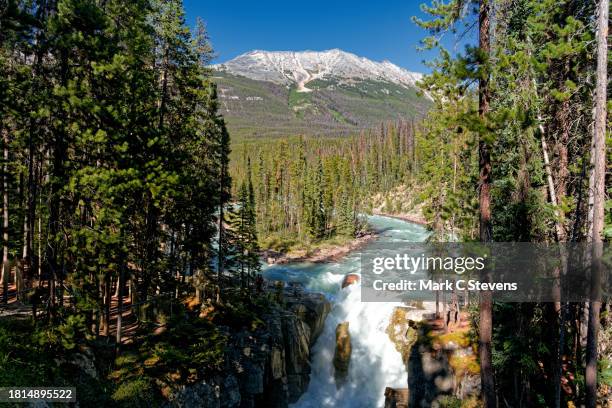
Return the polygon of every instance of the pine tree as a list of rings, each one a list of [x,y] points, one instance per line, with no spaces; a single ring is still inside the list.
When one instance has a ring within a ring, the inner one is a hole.
[[[23,270],[25,285],[35,285],[32,271],[37,263],[39,286],[49,294],[48,316],[54,318],[63,305],[65,288],[71,291],[73,303],[67,313],[85,316],[89,330],[109,336],[111,303],[115,292],[121,304],[128,283],[135,303],[173,288],[178,295],[178,284],[189,274],[211,274],[214,238],[220,217],[215,213],[228,202],[231,184],[228,171],[229,135],[218,112],[217,93],[206,66],[212,54],[205,27],[200,23],[194,36],[185,25],[181,2],[132,2],[128,5],[114,0],[102,2],[64,0],[57,2],[10,2],[2,12],[0,60],[4,75],[0,95],[1,131],[8,156],[4,166],[5,225],[5,260],[19,254],[21,261],[10,261],[20,277]]]
[[[338,233],[348,237],[354,237],[356,226],[355,211],[354,209],[355,205],[353,197],[352,178],[348,162],[344,161],[342,164],[342,172],[340,180],[340,191],[339,200],[340,204],[339,209]]]
[[[259,246],[257,230],[257,208],[254,189],[251,174],[251,167],[250,156],[247,160],[247,189],[248,193],[246,202],[245,203],[247,207],[246,215],[247,235],[246,239],[247,251],[247,259],[246,259],[248,274],[252,281],[261,268],[259,257],[260,248]]]
[[[453,202],[464,201],[477,175],[472,164],[468,168],[455,163],[473,163],[473,159],[463,161],[455,153],[474,145],[469,135],[496,135],[485,139],[495,164],[490,170],[495,182],[490,189],[492,238],[501,241],[550,241],[567,239],[578,240],[588,237],[586,218],[588,211],[586,183],[591,132],[589,119],[593,105],[590,96],[593,90],[592,39],[593,2],[490,1],[492,22],[488,70],[489,112],[484,121],[476,117],[476,97],[468,83],[482,78],[478,71],[484,56],[479,54],[479,48],[468,48],[464,55],[456,56],[442,49],[439,58],[433,62],[434,72],[422,81],[422,85],[434,99],[436,106],[423,125],[425,133],[417,139],[424,185],[429,178],[433,181],[427,191],[434,198],[426,205],[429,218],[451,216],[452,223],[461,212]],[[522,403],[520,395],[544,399],[549,406],[560,406],[569,401],[579,404],[585,396],[580,383],[570,380],[571,394],[562,392],[561,379],[564,372],[559,362],[564,355],[581,365],[580,318],[583,305],[570,303],[557,308],[555,304],[495,305],[494,335],[492,339],[498,358],[493,359],[496,375],[496,397],[517,406]],[[420,23],[434,35],[423,42],[426,47],[437,47],[438,34],[449,29],[464,37],[463,26],[455,23],[468,19],[464,27],[476,26],[474,2],[432,3],[433,21]],[[453,171],[453,193],[444,183],[450,162],[457,171]],[[459,231],[469,239],[471,222],[463,222]],[[528,325],[537,321],[552,329],[542,330]],[[539,364],[545,374],[532,373],[533,364]],[[530,340],[519,341],[514,334],[519,330]],[[452,146],[451,140],[458,142],[452,151],[445,151],[445,146]],[[467,210],[465,221],[473,219]],[[518,384],[511,378],[521,378]]]
[[[309,175],[305,189],[305,199],[306,225],[308,234],[311,238],[316,240],[324,237],[326,230],[324,199],[324,179],[323,166],[320,158],[317,162],[316,169],[309,169]]]
[[[231,269],[233,273],[237,275],[242,288],[246,288],[248,284],[248,253],[249,247],[248,238],[249,232],[248,217],[249,209],[247,184],[242,183],[239,189],[239,194],[235,203],[227,213],[229,229],[226,230],[228,238],[228,244],[226,248],[225,255],[227,259],[226,263],[226,268]]]

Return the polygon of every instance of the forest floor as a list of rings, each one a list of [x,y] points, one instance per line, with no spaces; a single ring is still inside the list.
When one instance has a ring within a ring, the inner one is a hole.
[[[471,329],[470,318],[469,313],[462,311],[457,322],[449,322],[446,328],[444,320],[442,317],[436,318],[432,316],[424,321],[427,326],[427,334],[433,338],[442,336],[446,334],[457,332],[467,336]]]
[[[14,282],[10,282],[8,286],[7,296],[8,300],[8,304],[16,301],[16,286]],[[0,299],[4,298],[3,297],[4,292],[3,291],[1,287],[0,290]]]
[[[32,307],[28,305],[23,304],[17,300],[17,291],[16,286],[13,282],[8,285],[7,298],[7,304],[3,303],[4,294],[2,290],[0,290],[0,318],[13,317],[27,317],[32,315]]]
[[[8,287],[8,304],[0,303],[0,318],[28,318],[32,316],[32,306],[28,301],[24,302],[17,299],[17,293],[15,284],[11,283]],[[139,323],[131,303],[129,296],[125,296],[123,300],[122,315],[122,337],[121,342],[125,344],[132,342],[139,328]],[[109,336],[114,338],[113,333],[116,333],[118,312],[118,298],[116,294],[112,296],[110,309]],[[71,301],[71,297],[67,294],[64,298],[64,304],[68,305]],[[40,316],[43,310],[39,309],[37,315]],[[0,301],[3,295],[0,289]],[[35,287],[38,287],[38,283],[35,283]],[[24,295],[25,298],[30,295]]]

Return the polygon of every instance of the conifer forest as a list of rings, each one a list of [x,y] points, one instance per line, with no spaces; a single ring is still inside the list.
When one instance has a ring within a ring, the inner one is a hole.
[[[587,407],[612,407],[612,304],[609,292],[585,301],[503,302],[484,291],[458,300],[454,292],[431,301],[394,305],[360,302],[360,256],[385,237],[395,242],[592,243],[598,279],[612,283],[612,115],[610,0],[430,0],[402,21],[421,36],[401,39],[426,56],[426,73],[417,75],[386,61],[379,64],[340,50],[283,53],[254,51],[220,64],[204,1],[198,17],[180,0],[0,0],[0,206],[2,262],[0,266],[0,403],[8,406],[151,407]],[[28,388],[72,390],[76,397],[68,402],[29,393]],[[370,7],[384,10],[386,1]]]

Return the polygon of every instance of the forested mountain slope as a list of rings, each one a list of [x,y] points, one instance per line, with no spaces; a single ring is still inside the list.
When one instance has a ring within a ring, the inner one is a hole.
[[[419,95],[416,83],[423,75],[407,71],[389,62],[376,62],[339,50],[331,50],[320,52],[278,52],[254,51],[240,56],[224,64],[214,66],[214,78],[218,85],[222,112],[234,137],[283,136],[302,134],[309,135],[334,135],[354,133],[362,129],[376,127],[382,122],[421,117],[430,105],[429,98]]]

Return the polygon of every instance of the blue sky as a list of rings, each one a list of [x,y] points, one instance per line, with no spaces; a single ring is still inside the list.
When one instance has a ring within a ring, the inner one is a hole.
[[[417,51],[418,41],[427,34],[411,21],[411,15],[424,17],[420,10],[421,0],[377,0],[367,1],[353,0],[307,0],[303,1],[289,0],[184,0],[188,25],[193,26],[198,15],[206,22],[218,59],[214,62],[224,62],[252,49],[273,50],[322,50],[338,48],[378,61],[388,60],[411,71],[424,72],[430,71],[421,61],[433,55]]]

